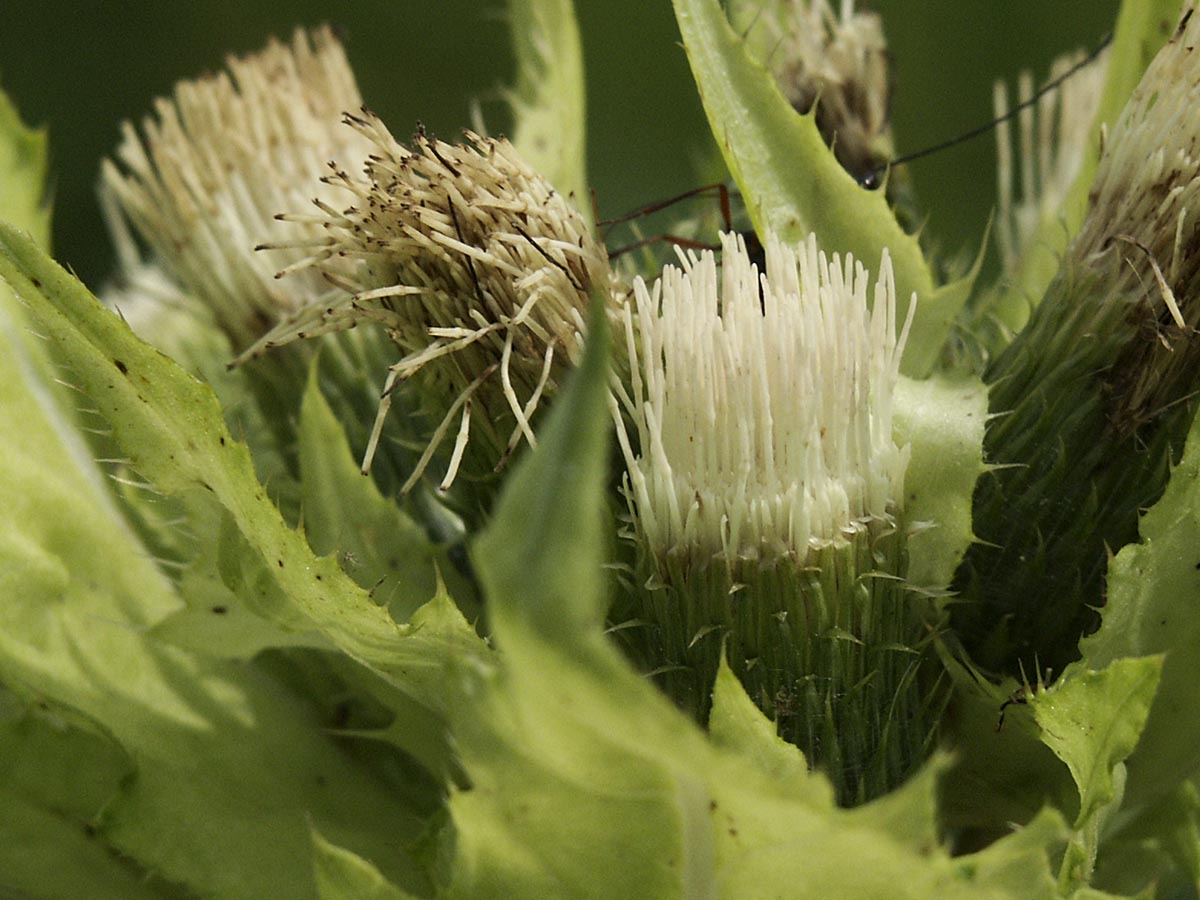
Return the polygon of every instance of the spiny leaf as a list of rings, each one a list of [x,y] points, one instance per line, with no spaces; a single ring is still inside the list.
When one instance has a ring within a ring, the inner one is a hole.
[[[135,469],[158,490],[202,507],[215,503],[227,514],[234,529],[228,563],[248,574],[241,591],[254,613],[291,632],[311,631],[393,680],[398,686],[436,709],[447,704],[447,685],[442,675],[445,658],[477,656],[485,652],[467,623],[436,616],[439,628],[399,625],[342,571],[334,557],[316,558],[302,535],[288,528],[258,482],[246,447],[231,437],[212,391],[142,342],[75,279],[38,250],[26,236],[8,226],[0,225],[0,274],[14,287],[62,358],[71,360],[71,376],[111,425],[116,439]]]

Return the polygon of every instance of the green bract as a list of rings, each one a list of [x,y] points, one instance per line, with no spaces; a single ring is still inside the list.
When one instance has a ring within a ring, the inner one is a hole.
[[[46,140],[0,94],[0,897],[414,900],[414,898],[1195,898],[1200,885],[1200,381],[1173,362],[1192,350],[1200,319],[1197,210],[1169,205],[1198,188],[1188,149],[1143,157],[1172,232],[1108,234],[1100,199],[1143,184],[1110,143],[1122,110],[1194,109],[1200,19],[1173,2],[1125,2],[1091,122],[1107,143],[1090,145],[1071,189],[1019,234],[1023,263],[994,282],[981,266],[948,279],[919,235],[905,231],[882,191],[870,194],[842,169],[813,113],[792,108],[759,54],[766,42],[734,30],[717,0],[674,0],[683,43],[720,151],[759,236],[726,239],[722,268],[701,247],[679,253],[687,277],[608,260],[601,243],[560,237],[561,208],[530,230],[526,200],[460,192],[448,145],[421,145],[451,176],[444,203],[413,203],[410,150],[389,137],[391,158],[335,160],[328,187],[361,192],[356,220],[322,199],[319,218],[279,209],[311,230],[269,247],[321,253],[325,282],[281,320],[355,329],[226,370],[237,349],[151,253],[106,305],[48,254]],[[583,51],[568,0],[514,0],[511,169],[555,186],[540,212],[572,196],[572,222],[591,221],[585,165]],[[400,383],[371,478],[361,474],[371,403],[399,355],[396,304],[451,300],[473,326],[428,320],[429,359],[481,360],[478,371],[453,374],[471,388],[437,409],[437,390],[412,398]],[[400,492],[427,442],[455,469],[475,422],[504,425],[496,471]],[[649,322],[675,302],[710,303],[707,356],[733,362],[716,376],[703,354],[674,356]],[[801,358],[821,364],[782,370],[778,345],[731,323],[780,303],[821,304],[793,322]],[[588,307],[551,328],[532,315],[538,291],[561,281]],[[461,228],[462,203],[512,212],[502,237]],[[363,239],[350,251],[336,231],[397,213],[392,237]],[[239,193],[255,172],[226,172],[247,232],[272,219]],[[693,385],[685,428],[664,437],[662,407]],[[759,460],[771,478],[721,481],[721,459]],[[330,32],[312,49],[302,33],[275,61],[340,48]],[[510,361],[535,346],[520,397],[508,379]],[[704,410],[723,403],[741,427],[714,432]],[[456,277],[423,282],[422,246]],[[640,516],[659,515],[665,546],[649,546]],[[498,144],[462,150],[486,172]],[[373,135],[376,121],[353,109],[353,126]],[[1028,622],[1053,622],[1045,649]],[[782,483],[786,499],[746,495]],[[1119,467],[1087,450],[1115,447]]]

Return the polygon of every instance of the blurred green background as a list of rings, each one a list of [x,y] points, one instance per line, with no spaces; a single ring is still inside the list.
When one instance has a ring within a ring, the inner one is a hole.
[[[226,53],[255,51],[269,35],[287,36],[297,24],[333,23],[341,28],[366,101],[402,137],[419,121],[444,138],[470,124],[470,103],[478,99],[490,131],[503,132],[509,123],[496,92],[512,75],[502,0],[419,2],[364,0],[340,4],[254,0],[191,2],[2,0],[0,23],[0,80],[28,122],[48,125],[51,134],[56,254],[95,287],[109,273],[110,249],[95,202],[94,185],[100,159],[115,147],[120,120],[144,116],[154,97],[168,93],[176,80],[219,68]],[[589,167],[602,215],[615,215],[698,185],[709,139],[668,0],[577,0],[589,77]],[[1029,66],[1042,75],[1055,55],[1080,46],[1091,47],[1113,26],[1118,0],[1010,0],[988,3],[965,0],[879,0],[871,5],[883,14],[895,66],[894,120],[900,152],[917,150],[991,118],[991,83]],[[994,200],[994,138],[984,137],[910,166],[931,233],[950,250],[976,247]]]

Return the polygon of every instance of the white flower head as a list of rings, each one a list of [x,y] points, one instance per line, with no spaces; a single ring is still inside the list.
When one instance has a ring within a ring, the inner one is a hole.
[[[725,235],[720,268],[712,252],[681,254],[682,268],[668,266],[653,287],[635,282],[635,311],[626,315],[626,334],[633,375],[632,393],[623,399],[637,435],[637,453],[623,429],[619,433],[628,468],[628,494],[639,530],[654,554],[688,553],[702,564],[719,554],[729,566],[740,560],[790,558],[802,564],[811,549],[850,538],[870,520],[887,517],[901,500],[909,450],[897,446],[892,435],[892,396],[911,312],[898,335],[895,290],[890,260],[885,250],[874,286],[866,269],[850,256],[830,258],[818,250],[815,236],[793,249],[767,236],[765,275],[760,275],[740,237]]]
[[[228,59],[226,72],[177,85],[173,98],[158,100],[155,117],[144,120],[141,137],[128,123],[115,161],[105,161],[101,186],[122,264],[129,272],[137,269],[139,254],[129,226],[152,252],[155,262],[185,292],[206,305],[236,348],[246,347],[281,318],[329,291],[329,285],[316,273],[281,284],[274,273],[306,254],[287,248],[256,254],[255,247],[263,242],[296,237],[296,227],[275,221],[276,214],[317,198],[332,199],[337,190],[318,183],[331,157],[359,164],[372,148],[364,135],[341,125],[342,113],[363,104],[342,47],[327,27],[308,33],[298,30],[289,46],[274,40],[258,54]]]

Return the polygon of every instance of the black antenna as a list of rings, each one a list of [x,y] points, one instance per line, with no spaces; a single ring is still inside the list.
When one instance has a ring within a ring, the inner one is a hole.
[[[991,130],[1034,104],[1049,92],[1057,88],[1065,81],[1077,72],[1091,63],[1112,43],[1113,35],[1110,31],[1101,41],[1099,45],[1082,60],[1074,65],[1061,75],[1046,83],[1030,97],[1016,106],[1004,115],[987,122],[957,136],[916,152],[899,156],[868,172],[858,179],[859,184],[866,189],[875,191],[880,185],[880,178],[891,168],[917,160],[970,140]]]

